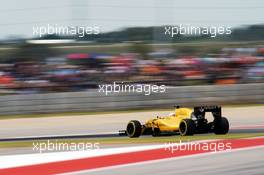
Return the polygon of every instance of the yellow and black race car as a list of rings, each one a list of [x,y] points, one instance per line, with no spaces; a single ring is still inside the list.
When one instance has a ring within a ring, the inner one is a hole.
[[[124,131],[127,136],[132,137],[138,137],[142,135],[151,135],[156,136],[168,134],[175,134],[179,133],[183,136],[196,134],[209,133],[211,132],[217,134],[227,134],[229,130],[229,123],[226,117],[222,117],[221,106],[204,106],[194,107],[193,109],[189,108],[184,108],[177,106],[175,109],[175,113],[173,113],[168,116],[163,117],[159,117],[152,119],[146,121],[143,126],[139,121],[135,120],[131,120],[127,125],[126,130]],[[213,116],[214,120],[210,122],[206,119],[205,114],[207,112],[211,112]]]

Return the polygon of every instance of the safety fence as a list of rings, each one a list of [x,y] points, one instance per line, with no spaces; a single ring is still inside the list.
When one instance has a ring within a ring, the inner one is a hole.
[[[264,86],[263,82],[258,84],[246,84],[224,85],[193,86],[167,87],[165,93],[157,93],[149,95],[145,95],[142,93],[111,93],[107,95],[101,93],[96,89],[85,92],[84,91],[80,92],[55,93],[39,94],[15,95],[8,95],[0,96],[0,115],[13,114],[49,113],[54,112],[75,112],[98,111],[105,111],[125,109],[156,108],[169,107],[175,105],[187,106],[219,104],[264,104]]]

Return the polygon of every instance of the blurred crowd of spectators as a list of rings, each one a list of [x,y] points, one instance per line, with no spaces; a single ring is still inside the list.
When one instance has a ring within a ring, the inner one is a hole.
[[[77,53],[55,57],[49,57],[43,62],[36,61],[18,62],[11,64],[0,64],[0,89],[2,94],[13,93],[28,93],[51,92],[81,91],[93,88],[97,88],[98,84],[115,82],[162,84],[169,86],[215,84],[255,83],[264,82],[264,48],[224,48],[221,53],[204,56],[186,55],[174,55],[169,52],[155,52],[149,53],[147,59],[141,58],[140,54],[130,53],[115,55],[99,54]]]

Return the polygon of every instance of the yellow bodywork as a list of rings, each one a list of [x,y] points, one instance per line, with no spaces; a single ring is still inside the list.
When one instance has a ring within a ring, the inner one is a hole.
[[[174,112],[173,115],[162,117],[158,117],[154,119],[147,120],[145,124],[146,128],[158,128],[161,132],[166,131],[164,132],[177,131],[179,130],[179,125],[182,119],[187,119],[191,117],[191,113],[193,112],[193,109],[187,108],[176,108],[175,110],[175,114]]]

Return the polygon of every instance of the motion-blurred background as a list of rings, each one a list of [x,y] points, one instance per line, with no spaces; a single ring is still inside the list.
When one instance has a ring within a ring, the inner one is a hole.
[[[11,94],[48,92],[77,91],[87,90],[91,88],[97,88],[98,83],[117,81],[124,82],[139,82],[161,84],[176,86],[189,85],[251,83],[264,81],[264,27],[261,13],[264,9],[264,5],[261,1],[240,3],[236,1],[200,1],[192,4],[168,0],[164,1],[153,1],[149,0],[137,3],[129,1],[124,2],[116,0],[110,2],[105,0],[97,1],[86,0],[69,1],[49,1],[41,2],[32,1],[20,2],[12,0],[8,2],[3,2],[1,6],[0,79],[1,94]],[[169,25],[177,26],[181,24],[187,24],[197,26],[232,26],[232,31],[231,35],[218,36],[214,38],[205,35],[201,36],[185,36],[179,35],[172,37],[164,35],[164,26]],[[60,26],[99,26],[101,34],[95,35],[85,35],[84,37],[59,35],[46,35],[40,38],[33,35],[33,27],[47,26],[47,24]]]
[[[98,84],[117,82],[132,83],[145,83],[172,86],[183,86],[206,85],[264,83],[264,33],[263,16],[264,2],[257,0],[242,2],[235,0],[225,0],[219,1],[205,0],[201,1],[145,0],[126,1],[118,0],[109,1],[105,0],[92,0],[36,1],[32,0],[22,1],[9,0],[1,3],[0,12],[0,96],[15,94],[33,94],[59,92],[89,91],[98,88]],[[218,26],[231,27],[232,31],[231,35],[219,35],[213,38],[208,35],[179,35],[171,37],[165,35],[164,26],[176,26],[182,24],[203,27]],[[47,34],[41,37],[33,34],[33,27],[47,26],[47,24],[61,26],[99,26],[100,34],[81,37],[74,35]]]

